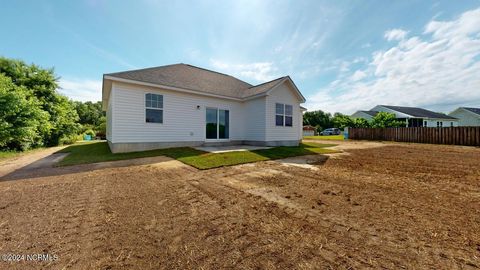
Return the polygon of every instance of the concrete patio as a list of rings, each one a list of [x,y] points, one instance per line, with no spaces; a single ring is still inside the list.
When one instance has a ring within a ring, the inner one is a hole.
[[[195,149],[207,152],[214,153],[222,153],[240,151],[249,151],[253,150],[268,149],[272,147],[257,146],[245,145],[234,145],[232,146],[211,146],[199,147],[195,147]]]

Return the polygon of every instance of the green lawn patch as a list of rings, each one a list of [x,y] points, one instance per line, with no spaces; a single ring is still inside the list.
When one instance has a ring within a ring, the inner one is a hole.
[[[325,136],[304,136],[303,139],[316,140],[344,140],[344,136],[342,135],[327,135]]]
[[[182,162],[200,169],[208,169],[213,168],[267,160],[278,159],[296,156],[315,154],[333,153],[338,151],[326,148],[335,145],[333,144],[303,143],[296,147],[276,147],[267,149],[248,151],[241,151],[221,153],[209,153],[187,147],[163,149],[149,151],[112,154],[106,142],[90,142],[88,143],[81,143],[70,146],[58,152],[69,152],[70,154],[63,159],[58,165],[63,166],[88,163],[129,159],[164,155],[178,160]]]
[[[113,154],[110,150],[107,142],[101,141],[103,142],[84,142],[75,144],[67,147],[59,151],[61,153],[71,153],[58,163],[58,166],[64,166],[89,163],[130,159],[137,158],[159,156],[168,156],[177,159],[184,158],[190,156],[197,156],[206,152],[186,147],[177,148],[161,149],[148,151]]]

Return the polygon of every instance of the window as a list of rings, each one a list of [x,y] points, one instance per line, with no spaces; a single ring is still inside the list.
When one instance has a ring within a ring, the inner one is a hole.
[[[146,115],[145,113],[147,123],[163,123],[163,95],[162,95],[148,93],[145,95],[145,99]]]
[[[454,125],[454,123],[452,121],[450,126],[453,127]]]
[[[424,121],[424,127],[427,127],[427,121]]]
[[[292,105],[289,105],[277,103],[275,105],[275,122],[276,126],[292,126],[293,124],[293,109]]]
[[[443,122],[441,121],[437,121],[437,127],[443,127]]]
[[[276,123],[276,126],[283,126],[284,120],[284,104],[282,104],[276,103],[276,115],[275,119]]]
[[[206,108],[206,139],[229,139],[229,110],[223,110],[215,108]]]

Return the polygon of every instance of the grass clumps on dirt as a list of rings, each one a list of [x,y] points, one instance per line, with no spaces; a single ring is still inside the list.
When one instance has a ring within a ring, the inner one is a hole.
[[[333,144],[303,143],[296,147],[276,147],[268,149],[255,150],[251,151],[241,151],[221,153],[209,153],[187,147],[161,149],[149,151],[112,154],[106,142],[91,142],[87,143],[81,143],[70,146],[58,152],[69,152],[70,154],[57,164],[61,166],[108,161],[122,160],[136,158],[158,156],[167,156],[178,160],[199,169],[206,169],[269,160],[305,155],[333,153],[338,152],[331,149],[325,149],[335,145]]]
[[[85,142],[81,143],[77,143],[59,151],[61,153],[71,153],[58,163],[58,166],[65,166],[90,163],[94,163],[108,161],[124,160],[128,159],[148,157],[159,156],[166,156],[178,159],[190,156],[197,156],[206,152],[186,147],[177,148],[161,149],[148,151],[124,153],[113,154],[110,150],[107,142]]]
[[[326,135],[324,136],[304,136],[303,139],[314,140],[339,140],[343,141],[344,140],[344,136],[342,135]]]

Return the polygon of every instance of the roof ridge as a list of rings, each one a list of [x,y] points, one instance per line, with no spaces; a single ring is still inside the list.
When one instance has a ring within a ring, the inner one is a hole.
[[[146,70],[155,69],[159,68],[172,66],[179,65],[186,65],[183,63],[175,63],[177,64],[172,64],[159,66],[144,68],[129,70],[117,72],[103,74],[105,75],[109,75],[125,73],[130,72],[144,71]]]
[[[233,78],[246,84],[251,85],[250,83],[246,82],[235,77],[231,75],[227,74],[212,70],[196,66],[189,64],[180,63],[183,65],[189,66],[195,68],[209,72],[215,73],[221,75]]]
[[[283,79],[289,76],[282,76],[284,77],[280,77],[266,82],[256,85],[254,85],[248,88],[249,89],[254,88],[268,83],[281,79]]]

